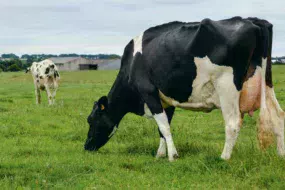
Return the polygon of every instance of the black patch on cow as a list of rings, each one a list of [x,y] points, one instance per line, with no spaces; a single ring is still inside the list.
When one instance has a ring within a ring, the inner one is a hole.
[[[43,79],[42,75],[41,77],[40,75],[40,79]]]
[[[50,68],[54,68],[55,66],[54,65],[50,65]]]
[[[55,71],[54,74],[54,78],[59,77],[59,75],[58,71]]]
[[[45,74],[48,74],[50,70],[50,68],[48,66],[45,71]]]
[[[38,82],[39,82],[38,78],[37,81]]]
[[[43,85],[41,85],[40,88],[41,90],[45,90],[45,86]]]
[[[37,78],[40,76],[37,74],[36,77]]]

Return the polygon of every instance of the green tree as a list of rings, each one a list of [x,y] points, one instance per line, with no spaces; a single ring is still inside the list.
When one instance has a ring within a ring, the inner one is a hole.
[[[7,68],[7,71],[13,71],[11,72],[20,71],[22,70],[19,66],[19,64],[18,66],[15,62],[15,64],[13,64]]]
[[[8,54],[2,54],[2,56],[0,57],[7,59],[18,59],[20,58],[16,55],[12,53]]]

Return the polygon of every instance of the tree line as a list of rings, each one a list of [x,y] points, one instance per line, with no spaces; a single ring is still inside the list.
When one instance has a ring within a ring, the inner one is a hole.
[[[122,58],[118,55],[114,54],[77,54],[73,53],[69,54],[62,54],[58,55],[52,54],[25,54],[21,56],[17,56],[16,54],[11,53],[9,54],[3,54],[1,55],[0,64],[0,72],[4,71],[5,72],[12,72],[24,70],[28,67],[34,62],[38,62],[51,57],[82,57],[88,59],[118,59]]]

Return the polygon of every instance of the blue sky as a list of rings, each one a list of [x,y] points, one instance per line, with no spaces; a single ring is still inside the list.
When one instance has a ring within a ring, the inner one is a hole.
[[[0,0],[0,54],[13,52],[19,55],[27,53],[51,53],[55,54],[66,53],[85,53],[89,54],[106,53],[115,53],[121,55],[126,44],[133,38],[149,27],[176,20],[187,22],[200,21],[205,18],[210,18],[216,20],[237,16],[247,17],[254,16],[266,19],[274,25],[273,48],[273,56],[278,56],[285,55],[285,1],[281,0],[273,0],[269,1],[259,0],[239,0],[234,2],[229,0],[144,0],[137,1],[133,0],[50,0],[46,1],[32,0]]]

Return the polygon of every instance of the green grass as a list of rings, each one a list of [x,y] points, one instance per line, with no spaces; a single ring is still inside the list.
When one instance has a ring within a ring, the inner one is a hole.
[[[107,94],[116,76],[117,71],[92,71],[88,72],[62,72],[60,87],[57,96],[56,105],[48,107],[46,94],[43,94],[43,102],[40,106],[35,105],[34,89],[31,75],[22,73],[0,73],[0,189],[7,189],[40,189],[134,189],[148,189],[231,188],[245,189],[252,188],[262,188],[285,189],[285,160],[278,157],[276,153],[276,144],[263,153],[257,147],[256,126],[257,112],[253,118],[246,117],[231,159],[227,162],[220,159],[224,143],[224,126],[221,113],[218,109],[208,114],[177,109],[172,124],[173,136],[180,158],[171,164],[166,158],[157,160],[154,158],[159,142],[159,138],[155,122],[151,120],[130,114],[123,119],[116,134],[99,152],[93,153],[84,151],[83,147],[88,129],[86,119],[91,110],[94,101],[103,95]],[[273,66],[275,90],[281,107],[285,108],[285,66]]]

